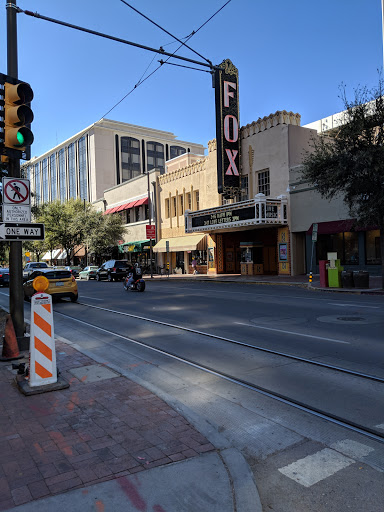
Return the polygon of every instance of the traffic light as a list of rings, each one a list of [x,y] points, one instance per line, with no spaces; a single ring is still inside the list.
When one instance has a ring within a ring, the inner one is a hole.
[[[5,82],[4,87],[4,147],[21,152],[25,152],[33,142],[34,138],[33,134],[28,126],[33,120],[34,116],[29,104],[33,98],[33,92],[29,84],[22,82],[14,84],[9,82]]]

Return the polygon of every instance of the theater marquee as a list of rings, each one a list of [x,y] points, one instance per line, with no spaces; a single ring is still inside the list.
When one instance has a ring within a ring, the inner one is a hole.
[[[222,62],[215,71],[215,90],[216,124],[217,158],[218,192],[227,197],[233,198],[240,195],[240,136],[239,113],[239,98],[238,71],[231,61],[227,59]]]

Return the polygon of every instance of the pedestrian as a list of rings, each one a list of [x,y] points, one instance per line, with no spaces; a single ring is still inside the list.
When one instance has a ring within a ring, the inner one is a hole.
[[[192,266],[193,274],[197,274],[198,273],[197,270],[197,262],[196,258],[192,258]]]

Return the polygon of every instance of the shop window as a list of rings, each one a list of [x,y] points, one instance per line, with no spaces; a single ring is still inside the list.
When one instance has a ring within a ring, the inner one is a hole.
[[[366,264],[371,265],[381,265],[381,260],[380,237],[380,230],[373,230],[365,232],[366,248]]]
[[[259,172],[258,173],[258,193],[262,193],[266,196],[270,196],[270,173],[269,169],[265,169]]]
[[[247,200],[249,199],[248,180],[248,176],[241,176],[241,195],[240,200],[242,201]]]
[[[193,264],[192,263],[192,259],[194,258],[197,260],[197,264],[200,265],[207,265],[207,252],[206,250],[202,251],[195,250],[188,253],[188,257],[189,265]]]
[[[341,261],[342,265],[359,265],[358,242],[358,233],[352,232],[341,233],[324,235],[318,235],[318,239],[316,244],[317,264],[319,260],[327,260],[327,252],[336,252],[338,257]]]

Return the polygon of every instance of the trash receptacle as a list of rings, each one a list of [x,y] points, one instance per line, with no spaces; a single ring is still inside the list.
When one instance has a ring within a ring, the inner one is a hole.
[[[350,288],[354,287],[353,272],[351,271],[342,271],[341,273],[341,277],[342,287],[345,288]]]
[[[359,270],[361,271],[354,271],[353,274],[353,279],[355,288],[369,288],[369,272]]]

